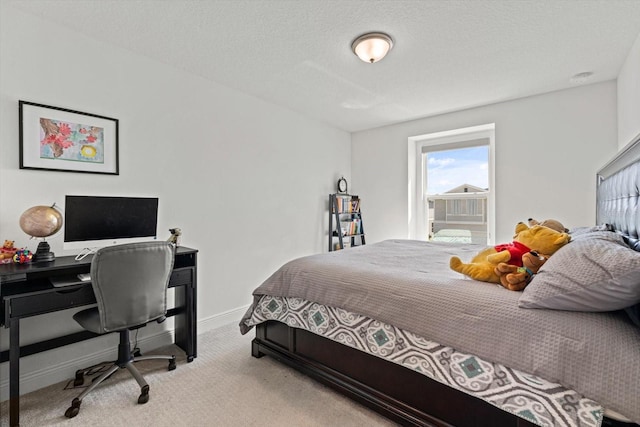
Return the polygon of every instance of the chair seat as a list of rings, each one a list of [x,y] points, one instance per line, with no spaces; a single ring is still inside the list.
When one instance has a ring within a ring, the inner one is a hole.
[[[85,329],[98,334],[103,334],[106,332],[101,328],[100,317],[98,307],[94,307],[92,308],[86,309],[76,313],[73,315],[73,319],[81,325]]]

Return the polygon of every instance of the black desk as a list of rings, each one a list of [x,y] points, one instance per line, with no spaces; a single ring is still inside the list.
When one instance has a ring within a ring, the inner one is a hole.
[[[26,356],[95,337],[99,335],[86,331],[75,333],[20,347],[20,319],[43,314],[96,303],[90,282],[82,283],[54,289],[49,280],[53,276],[66,276],[89,272],[92,256],[77,262],[73,256],[57,258],[50,262],[23,264],[0,264],[0,324],[10,329],[9,333],[10,349],[0,353],[0,362],[9,361],[10,405],[10,426],[19,426],[19,360],[21,356]],[[176,253],[174,267],[168,287],[176,287],[175,296],[175,307],[167,312],[167,316],[175,316],[175,343],[185,351],[189,363],[196,357],[197,333],[196,325],[197,263],[197,250],[183,247],[178,247]]]

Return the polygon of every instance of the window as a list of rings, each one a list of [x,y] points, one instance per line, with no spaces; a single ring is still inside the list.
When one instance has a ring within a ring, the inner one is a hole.
[[[494,201],[492,189],[493,175],[493,158],[494,124],[413,137],[409,139],[409,238],[425,240],[491,244],[494,229],[493,214]]]

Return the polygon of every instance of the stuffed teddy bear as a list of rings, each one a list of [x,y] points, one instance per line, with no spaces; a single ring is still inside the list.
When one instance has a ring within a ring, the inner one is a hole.
[[[556,220],[552,219],[548,219],[542,222],[539,222],[533,218],[529,218],[528,221],[529,226],[532,227],[536,225],[540,225],[548,227],[556,231],[568,233],[569,229],[565,228],[563,224]]]
[[[505,263],[500,263],[496,266],[494,271],[500,280],[500,284],[507,289],[515,291],[521,291],[529,284],[542,265],[546,262],[549,256],[540,254],[535,251],[529,251],[522,255],[522,262],[523,266],[519,267]]]
[[[0,261],[6,259],[12,259],[17,249],[14,246],[14,241],[12,240],[5,240],[3,245],[0,249]]]
[[[498,245],[493,247],[488,247],[476,254],[468,264],[463,263],[458,257],[450,257],[450,269],[476,280],[494,283],[500,283],[500,279],[495,272],[495,267],[502,262],[521,267],[523,254],[532,250],[546,254],[550,256],[570,241],[570,237],[568,233],[556,231],[548,227],[538,225],[530,227],[521,222],[516,225],[514,238],[512,243]]]

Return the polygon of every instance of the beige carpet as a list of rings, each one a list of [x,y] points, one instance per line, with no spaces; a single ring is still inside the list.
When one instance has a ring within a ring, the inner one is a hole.
[[[125,371],[121,370],[84,399],[78,416],[72,419],[64,418],[64,412],[81,389],[64,390],[66,382],[53,385],[21,397],[21,426],[221,426],[390,426],[394,424],[370,410],[347,399],[303,375],[279,363],[267,356],[258,360],[250,355],[250,342],[252,334],[241,336],[235,323],[201,334],[198,341],[198,356],[193,363],[186,363],[183,352],[176,347],[168,347],[163,353],[176,354],[178,361],[177,369],[170,372],[166,370],[166,362],[147,361],[136,364],[150,385],[150,401],[144,405],[137,405],[139,389],[134,379]],[[2,426],[8,425],[7,401],[1,406]]]

